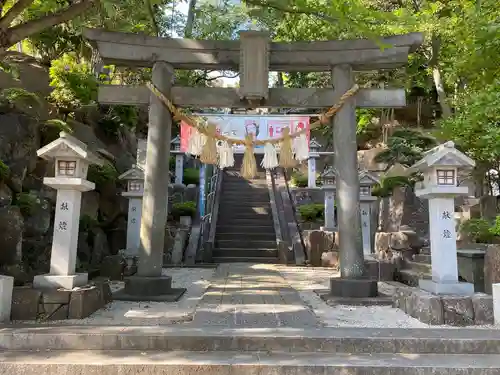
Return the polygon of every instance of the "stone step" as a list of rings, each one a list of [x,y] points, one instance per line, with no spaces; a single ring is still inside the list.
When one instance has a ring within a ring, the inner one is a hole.
[[[278,258],[272,257],[255,257],[243,256],[241,257],[237,256],[223,257],[219,257],[213,256],[211,260],[215,263],[244,263],[267,264],[275,264],[279,263]]]
[[[329,327],[296,329],[279,327],[262,330],[261,328],[223,329],[219,327],[204,327],[202,331],[198,327],[180,326],[83,326],[60,326],[14,327],[5,326],[0,331],[0,351],[44,351],[107,350],[174,351],[193,351],[284,352],[296,353],[307,352],[376,354],[374,353],[439,354],[500,354],[500,330],[464,328],[457,329],[437,328],[337,328]]]
[[[230,248],[215,248],[213,251],[213,257],[219,257],[226,258],[230,257],[241,258],[247,257],[252,258],[278,258],[278,252],[275,248],[265,249],[252,249]]]
[[[415,254],[413,257],[414,261],[417,262],[429,264],[431,264],[431,255],[429,254]]]
[[[248,218],[242,219],[238,217],[229,217],[219,216],[217,223],[217,228],[225,226],[240,227],[256,227],[260,226],[273,227],[273,223],[272,218],[267,217],[265,218],[253,217],[255,218]]]
[[[408,269],[416,272],[419,273],[431,274],[432,273],[431,264],[425,263],[416,262],[414,261],[404,260],[402,264],[403,268],[404,269]]]
[[[248,248],[252,249],[259,248],[276,248],[276,240],[261,240],[237,239],[221,239],[215,238],[215,248],[242,248],[246,249]]]
[[[233,210],[237,210],[243,208],[252,207],[250,208],[257,207],[270,207],[270,203],[269,200],[265,201],[266,200],[254,200],[250,198],[244,197],[239,198],[241,199],[235,200],[225,200],[221,203],[222,208],[230,208]]]
[[[266,233],[251,233],[239,231],[241,232],[237,232],[227,233],[222,233],[216,232],[216,241],[223,241],[228,240],[249,242],[262,241],[275,241],[276,237],[274,231]]]
[[[399,280],[396,280],[408,285],[417,287],[420,279],[431,279],[431,276],[432,275],[407,269],[402,269],[397,273],[399,276]]]
[[[187,375],[236,373],[240,375],[273,375],[278,374],[299,375],[308,374],[312,375],[335,374],[364,375],[385,375],[389,374],[408,375],[436,375],[467,374],[498,375],[500,367],[500,355],[454,355],[428,354],[424,356],[416,356],[400,354],[373,354],[353,355],[346,353],[265,353],[243,353],[231,351],[225,352],[168,352],[129,350],[120,352],[107,351],[99,352],[93,351],[33,352],[21,351],[0,353],[0,373],[14,375],[36,374],[41,375],[86,374],[114,375],[177,374]]]
[[[240,220],[242,221],[249,220],[250,222],[255,221],[259,222],[260,221],[272,221],[272,213],[270,212],[262,213],[260,214],[254,211],[252,212],[229,212],[224,216],[220,216],[217,221],[220,222],[219,220],[226,219],[230,220],[231,222],[234,220]]]
[[[272,214],[272,210],[270,205],[264,206],[238,206],[240,207],[222,205],[219,209],[219,217],[243,214],[246,215],[254,214],[255,215],[264,214],[268,214],[268,215]]]
[[[217,229],[216,233],[221,235],[227,233],[234,234],[232,233],[253,234],[275,234],[274,227],[272,221],[260,221],[261,225],[233,225],[232,221],[220,220],[222,221],[217,223]],[[270,223],[267,225],[263,224]]]

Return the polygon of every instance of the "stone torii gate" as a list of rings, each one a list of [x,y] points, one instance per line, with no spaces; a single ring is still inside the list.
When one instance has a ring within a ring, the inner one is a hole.
[[[152,83],[177,106],[232,108],[278,107],[327,108],[334,104],[354,83],[353,71],[391,69],[407,65],[408,55],[422,43],[422,35],[418,33],[389,37],[379,41],[390,48],[381,49],[375,41],[358,40],[281,43],[271,42],[268,33],[253,31],[240,31],[240,40],[220,41],[169,39],[126,33],[87,29],[83,34],[98,50],[104,63],[122,66],[153,67]],[[143,288],[142,294],[161,294],[162,286],[170,285],[170,279],[161,277],[162,259],[168,188],[168,165],[172,119],[171,114],[146,86],[128,86],[102,85],[99,90],[99,102],[103,104],[149,105],[149,124],[141,230],[140,261],[137,276],[129,280],[131,293],[138,293]],[[338,224],[340,235],[340,259],[342,280],[364,279],[364,259],[361,238],[359,206],[359,184],[357,168],[356,121],[355,108],[390,108],[406,106],[404,89],[361,89],[336,115],[332,121],[334,128],[334,145],[336,156],[338,207]],[[202,88],[179,87],[173,85],[174,69],[240,70],[240,88]],[[332,72],[332,88],[268,88],[269,71]]]

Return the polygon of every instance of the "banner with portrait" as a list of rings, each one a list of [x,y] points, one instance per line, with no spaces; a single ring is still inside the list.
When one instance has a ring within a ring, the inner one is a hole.
[[[207,114],[197,114],[196,116],[204,118],[209,122],[217,125],[217,132],[228,137],[243,140],[247,134],[253,134],[255,140],[259,140],[272,139],[281,137],[284,128],[290,128],[290,134],[307,128],[307,138],[309,141],[309,130],[310,122],[309,116],[271,115],[265,116],[257,115],[255,116],[223,114],[225,115]],[[187,152],[188,144],[193,128],[184,122],[181,122],[181,151]],[[234,153],[244,153],[245,147],[242,145],[234,145]],[[257,146],[254,153],[263,153],[263,146]]]

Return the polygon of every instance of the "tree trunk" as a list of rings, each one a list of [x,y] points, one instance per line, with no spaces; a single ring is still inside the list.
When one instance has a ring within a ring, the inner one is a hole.
[[[76,17],[91,7],[97,0],[81,0],[77,3],[69,6],[61,10],[34,20],[28,21],[19,25],[9,28],[3,31],[0,37],[0,52],[4,51],[10,47],[30,36],[38,33],[48,28],[68,21]],[[3,19],[11,12],[9,10]],[[28,0],[24,0],[24,4],[28,2]],[[0,23],[2,22],[0,18]]]
[[[429,64],[432,69],[432,73],[435,86],[439,101],[440,106],[442,113],[442,117],[445,119],[451,116],[452,114],[451,108],[447,100],[447,96],[445,90],[438,63],[439,59],[439,52],[441,43],[440,39],[437,35],[433,34],[431,42],[432,54]]]
[[[190,0],[189,5],[187,19],[185,28],[184,33],[184,37],[187,38],[192,38],[194,25],[195,17],[195,12],[196,8],[197,0]]]

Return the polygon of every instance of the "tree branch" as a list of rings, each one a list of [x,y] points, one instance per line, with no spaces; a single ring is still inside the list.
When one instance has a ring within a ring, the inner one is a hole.
[[[339,22],[339,19],[333,17],[322,13],[306,9],[297,9],[290,7],[279,5],[275,3],[267,1],[255,0],[245,0],[246,3],[251,5],[258,6],[264,8],[269,8],[277,10],[282,12],[296,14],[302,14],[316,17],[323,20],[328,22],[335,23]]]
[[[150,16],[154,31],[156,35],[156,36],[160,36],[160,30],[156,21],[156,17],[155,16],[153,7],[150,0],[146,0],[146,5],[148,9],[149,16]]]
[[[14,4],[0,20],[0,30],[5,30],[9,28],[9,27],[15,19],[17,17],[28,7],[35,1],[33,0],[19,0],[18,2]]]
[[[63,9],[43,17],[23,23],[14,27],[7,29],[4,36],[0,41],[0,48],[5,50],[20,41],[32,35],[40,32],[50,27],[69,21],[82,13],[91,7],[97,0],[81,0],[77,3],[69,6]]]

